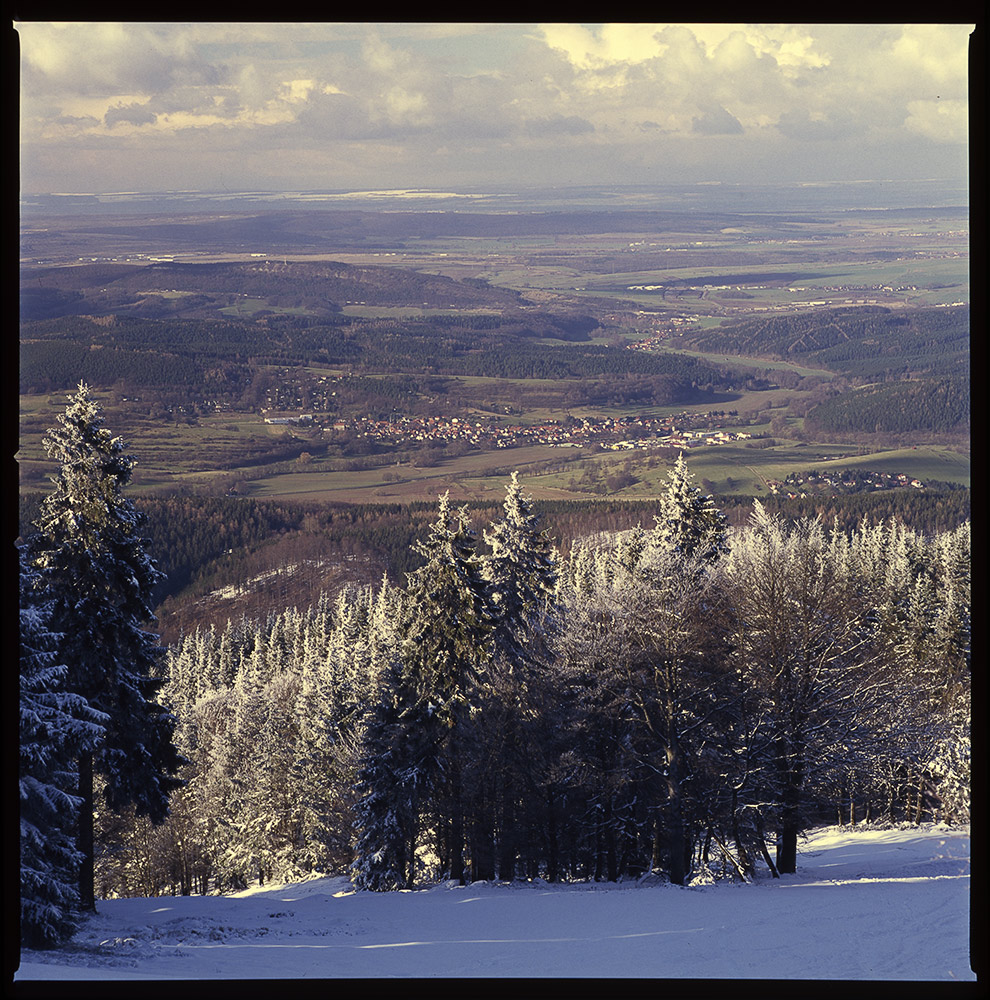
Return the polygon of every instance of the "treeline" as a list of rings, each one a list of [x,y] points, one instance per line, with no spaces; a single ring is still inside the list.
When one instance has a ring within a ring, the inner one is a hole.
[[[332,594],[347,586],[372,583],[386,577],[395,584],[422,564],[411,543],[423,532],[433,513],[433,504],[325,504],[229,497],[178,496],[141,498],[140,505],[147,518],[143,530],[164,577],[155,588],[154,597],[160,632],[171,642],[183,632],[222,623],[230,613],[263,619],[282,605],[310,606],[324,589]],[[792,520],[812,517],[850,533],[864,518],[879,522],[893,518],[921,536],[931,537],[955,530],[971,518],[971,494],[969,488],[942,493],[901,490],[830,497],[791,498],[770,495],[761,501],[766,510]],[[657,502],[602,500],[534,501],[550,536],[564,555],[584,539],[652,523]],[[753,511],[752,497],[723,495],[714,499],[730,526],[745,527]],[[38,516],[42,494],[21,494],[19,515],[22,534]],[[468,504],[472,516],[489,519],[497,510],[496,502]],[[224,601],[203,601],[204,597],[226,588],[237,596]]]
[[[726,321],[718,327],[689,335],[684,342],[705,351],[792,360],[799,357],[804,364],[812,364],[856,378],[873,380],[914,375],[968,375],[970,307],[966,306],[893,310],[885,307],[863,306],[764,317],[739,321]]]
[[[710,390],[729,387],[734,381],[703,361],[679,354],[650,354],[599,345],[534,343],[534,338],[581,339],[588,322],[581,317],[533,317],[481,323],[449,316],[441,321],[343,318],[337,325],[256,324],[197,320],[75,317],[21,324],[21,392],[39,393],[71,388],[86,371],[94,384],[108,387],[120,382],[146,388],[181,389],[197,400],[221,400],[233,406],[254,408],[258,401],[252,388],[260,366],[343,366],[356,373],[416,373],[558,380],[598,379],[611,381],[605,399],[668,403],[694,401]],[[629,379],[652,379],[648,393],[618,381]],[[313,376],[300,373],[299,379],[313,381]]]
[[[415,547],[423,563],[403,584],[361,588],[269,616],[196,631],[169,649],[164,693],[178,719],[177,744],[189,763],[165,824],[157,828],[139,818],[105,821],[96,880],[102,894],[135,895],[227,891],[316,872],[350,874],[358,888],[389,891],[440,879],[618,880],[651,873],[682,885],[695,876],[741,878],[795,871],[797,836],[809,823],[969,818],[970,525],[926,539],[896,522],[860,523],[851,533],[809,521],[790,523],[758,506],[746,529],[728,537],[725,522],[678,463],[651,527],[597,537],[560,557],[515,480],[480,544],[465,513],[444,499]]]
[[[20,301],[23,319],[45,318],[61,303],[69,314],[97,313],[120,309],[199,315],[235,304],[239,298],[264,299],[271,307],[309,309],[318,314],[338,312],[341,304],[356,302],[371,305],[406,305],[431,308],[517,308],[520,296],[513,291],[400,268],[349,265],[335,262],[320,263],[267,261],[248,264],[209,263],[93,264],[60,268],[28,269],[21,273],[21,284],[28,294]]]
[[[970,381],[968,377],[944,377],[879,385],[848,392],[829,399],[810,410],[805,417],[804,430],[816,435],[852,432],[907,434],[922,432],[941,434],[968,433],[970,412]]]

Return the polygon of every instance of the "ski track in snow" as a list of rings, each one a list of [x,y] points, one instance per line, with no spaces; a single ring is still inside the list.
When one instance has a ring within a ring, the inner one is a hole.
[[[102,901],[66,949],[49,953],[24,951],[16,980],[121,979],[300,979],[410,977],[761,979],[974,980],[969,961],[969,831],[932,826],[906,829],[830,828],[812,832],[802,846],[797,874],[748,884],[707,881],[680,888],[647,880],[617,884],[477,883],[463,887],[450,882],[410,893],[356,893],[345,878],[316,878],[290,885],[257,887],[232,896],[143,898]]]

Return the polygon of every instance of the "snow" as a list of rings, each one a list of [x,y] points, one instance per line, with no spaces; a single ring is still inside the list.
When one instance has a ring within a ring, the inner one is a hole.
[[[291,885],[256,887],[232,896],[135,898],[103,901],[65,949],[55,952],[24,952],[16,980],[230,980],[406,977],[889,980],[975,980],[969,961],[970,845],[969,831],[940,825],[892,829],[834,827],[814,831],[802,842],[797,874],[745,884],[712,880],[679,887],[648,880],[618,884],[444,884],[417,891],[390,893],[356,892],[345,878],[315,878]]]

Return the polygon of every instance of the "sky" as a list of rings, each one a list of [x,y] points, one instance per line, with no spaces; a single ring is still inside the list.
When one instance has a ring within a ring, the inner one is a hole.
[[[607,186],[701,183],[776,184],[927,179],[965,185],[968,154],[967,51],[972,24],[871,24],[285,23],[21,22],[14,22],[21,49],[21,188],[23,193],[155,191],[472,190],[584,185]]]

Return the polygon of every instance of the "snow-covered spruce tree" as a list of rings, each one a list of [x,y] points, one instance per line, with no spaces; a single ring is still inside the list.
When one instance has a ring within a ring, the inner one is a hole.
[[[495,622],[495,638],[498,649],[519,670],[536,662],[540,655],[539,644],[546,639],[543,614],[556,588],[558,553],[547,532],[542,528],[540,516],[534,511],[532,499],[524,495],[515,471],[506,492],[502,518],[482,534],[491,551],[484,561],[484,575],[490,586]]]
[[[650,533],[649,544],[667,548],[687,558],[695,559],[700,563],[713,563],[727,552],[727,524],[724,514],[716,507],[712,497],[704,494],[696,484],[681,453],[669,475],[666,487],[659,501],[659,509],[655,518],[656,524]]]
[[[556,591],[558,554],[529,498],[524,495],[515,472],[506,491],[502,517],[483,533],[491,551],[484,562],[484,575],[489,585],[494,619],[494,653],[488,682],[479,693],[483,701],[477,727],[476,770],[471,783],[476,800],[471,851],[474,878],[494,879],[496,862],[500,878],[511,881],[526,838],[525,791],[539,786],[543,743],[535,730],[550,697],[548,675],[556,621],[551,605]]]
[[[66,668],[59,663],[55,652],[58,638],[49,631],[49,605],[39,602],[30,585],[31,572],[20,555],[20,716],[19,739],[20,857],[20,917],[22,945],[32,948],[49,948],[65,942],[76,929],[79,909],[78,872],[81,856],[75,849],[76,817],[80,801],[76,795],[76,757],[95,746],[103,733],[104,716],[92,709],[82,697],[65,690]]]
[[[137,534],[144,518],[123,495],[135,462],[125,453],[122,441],[105,428],[99,405],[82,383],[44,440],[47,454],[61,466],[27,543],[30,562],[37,571],[36,591],[50,602],[52,627],[61,637],[56,654],[67,669],[65,687],[107,717],[103,734],[94,748],[80,751],[78,794],[82,800],[77,847],[84,857],[80,870],[80,906],[94,910],[93,849],[94,772],[103,776],[106,802],[114,812],[134,804],[137,813],[159,823],[167,816],[169,795],[181,783],[175,776],[183,761],[172,743],[175,718],[157,703],[159,647],[144,625],[152,620],[151,594],[161,576],[146,551],[146,542]]]
[[[410,814],[433,832],[442,873],[463,882],[465,840],[463,775],[471,721],[470,703],[481,672],[488,666],[491,617],[476,541],[465,510],[452,511],[448,493],[440,497],[438,517],[425,539],[414,546],[426,563],[408,576],[401,627],[400,664],[392,669],[379,698],[379,717],[370,719],[366,731],[366,750],[359,780],[364,794],[358,804],[359,848],[355,864],[360,873],[377,838],[368,818],[369,803],[386,791],[375,816]],[[372,763],[368,748],[374,748],[378,740],[396,748],[393,769],[397,778],[386,778]]]
[[[357,888],[373,891],[388,891],[411,888],[416,876],[415,860],[420,814],[428,791],[427,782],[430,778],[429,759],[435,755],[437,735],[428,704],[421,700],[416,681],[397,655],[389,662],[380,675],[378,696],[367,718],[355,787],[356,796],[355,821],[356,838],[351,879]]]

